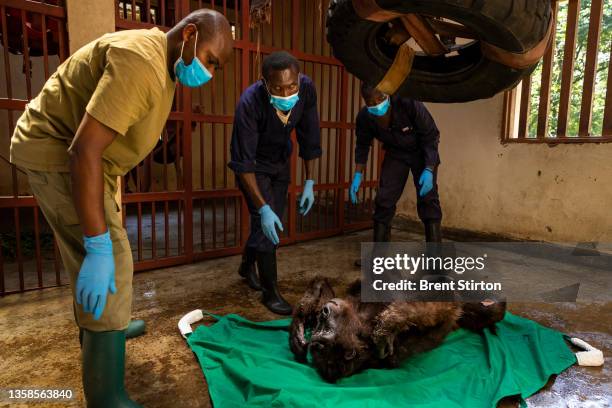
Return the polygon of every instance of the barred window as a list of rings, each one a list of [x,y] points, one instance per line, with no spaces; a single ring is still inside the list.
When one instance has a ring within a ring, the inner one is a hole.
[[[553,6],[556,30],[546,53],[530,77],[526,77],[515,89],[506,92],[504,98],[504,118],[502,136],[503,142],[565,143],[572,142],[612,142],[612,75],[610,71],[610,61],[612,50],[612,2],[607,0],[553,0]]]

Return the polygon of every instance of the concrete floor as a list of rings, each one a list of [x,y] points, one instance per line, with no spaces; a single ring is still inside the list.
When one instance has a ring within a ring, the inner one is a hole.
[[[242,284],[236,272],[239,258],[235,256],[190,265],[137,274],[134,279],[134,318],[143,318],[147,323],[147,335],[127,342],[126,386],[131,396],[146,407],[175,407],[180,402],[180,407],[209,407],[210,403],[205,380],[195,358],[177,330],[177,322],[184,313],[199,308],[220,314],[237,313],[254,320],[269,320],[277,317],[259,304],[259,295]],[[42,406],[82,406],[78,331],[73,322],[70,293],[67,286],[5,297],[0,303],[0,388],[17,387],[40,387],[71,388],[78,397],[72,404],[46,404]],[[532,407],[606,407],[612,404],[611,358],[612,344],[612,303],[511,304],[511,311],[545,325],[579,337],[602,349],[607,357],[605,367],[591,368],[573,366],[548,384],[546,388],[528,400]],[[338,288],[357,277],[360,272],[352,268],[352,262],[359,252],[359,242],[368,240],[371,232],[366,231],[334,238],[293,245],[279,249],[279,265],[280,285],[289,301],[298,300],[312,275],[316,273],[329,277],[333,285]],[[394,240],[422,240],[422,236],[414,233],[394,230]],[[511,399],[500,404],[505,407],[516,406],[516,402]]]

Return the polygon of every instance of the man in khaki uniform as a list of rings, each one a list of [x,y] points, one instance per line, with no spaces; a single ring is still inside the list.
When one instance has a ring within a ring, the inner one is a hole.
[[[143,160],[155,145],[171,110],[176,80],[189,87],[201,86],[232,56],[233,48],[230,26],[224,16],[212,10],[201,9],[190,14],[166,34],[156,28],[148,30],[129,30],[105,35],[80,49],[67,59],[48,80],[39,95],[28,104],[17,124],[11,142],[11,162],[26,170],[32,190],[43,213],[55,233],[64,265],[70,276],[76,321],[82,333],[83,386],[88,407],[138,407],[127,395],[124,388],[125,339],[131,316],[133,266],[131,252],[114,197],[117,190],[117,179]],[[145,330],[143,324],[136,328],[130,326],[134,335]]]

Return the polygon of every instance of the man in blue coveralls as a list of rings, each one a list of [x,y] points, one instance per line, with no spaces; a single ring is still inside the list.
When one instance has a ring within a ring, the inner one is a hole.
[[[276,249],[279,239],[276,229],[284,230],[281,221],[286,204],[288,186],[290,182],[290,159],[292,151],[291,132],[295,128],[299,147],[299,155],[306,163],[306,179],[300,201],[300,213],[306,216],[314,202],[313,161],[321,156],[320,133],[316,90],[312,80],[300,72],[298,60],[286,51],[271,53],[263,60],[262,69],[263,78],[248,87],[241,96],[235,112],[231,146],[231,160],[228,165],[237,174],[237,183],[247,203],[251,217],[251,229],[242,258],[239,273],[251,288],[262,291],[262,302],[272,312],[284,315],[292,314],[292,307],[280,294],[277,285]]]
[[[438,166],[440,162],[438,150],[439,138],[439,131],[433,119],[423,103],[404,97],[386,95],[371,85],[363,83],[361,87],[361,95],[367,105],[359,111],[356,121],[355,172],[349,192],[352,203],[357,203],[357,195],[373,140],[377,139],[382,142],[385,155],[382,165],[373,218],[373,242],[386,242],[390,240],[390,225],[396,209],[396,204],[402,193],[410,172],[412,172],[415,187],[417,191],[417,213],[425,227],[426,242],[441,243],[440,223],[442,216],[436,181]],[[355,263],[360,267],[360,259]]]

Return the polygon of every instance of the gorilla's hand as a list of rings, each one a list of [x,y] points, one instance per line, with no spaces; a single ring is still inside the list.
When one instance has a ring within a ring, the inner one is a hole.
[[[384,334],[379,332],[374,332],[373,336],[373,340],[376,346],[378,358],[382,360],[394,354],[394,349],[395,335],[388,333]]]
[[[302,319],[298,319],[294,317],[290,327],[290,337],[289,335],[290,348],[294,355],[297,361],[301,362],[305,362],[307,357],[308,349],[308,343],[305,338],[304,323]]]

